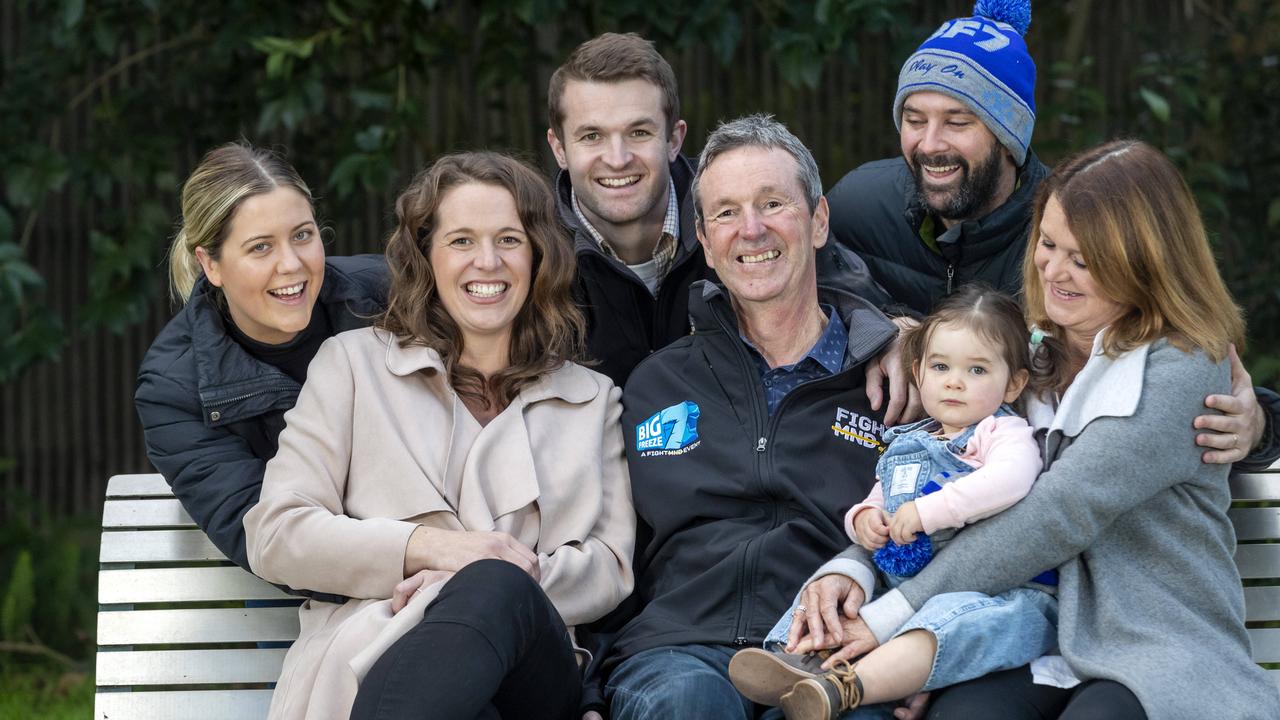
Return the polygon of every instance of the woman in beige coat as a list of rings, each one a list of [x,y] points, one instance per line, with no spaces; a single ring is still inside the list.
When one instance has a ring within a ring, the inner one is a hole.
[[[524,164],[493,152],[445,156],[415,180],[397,201],[398,225],[386,248],[392,277],[388,309],[372,328],[340,334],[323,344],[266,472],[261,499],[244,520],[252,570],[271,581],[350,597],[343,605],[310,600],[300,608],[300,636],[289,652],[271,705],[272,718],[573,717],[581,691],[571,627],[603,616],[629,594],[635,525],[619,424],[619,390],[605,377],[570,361],[578,356],[583,320],[568,296],[574,260],[545,180]]]

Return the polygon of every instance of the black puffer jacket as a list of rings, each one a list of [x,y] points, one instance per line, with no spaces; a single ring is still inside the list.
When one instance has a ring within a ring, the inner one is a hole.
[[[859,255],[868,264],[872,276],[896,302],[920,314],[928,314],[939,300],[963,284],[980,280],[1017,297],[1022,291],[1022,269],[1035,190],[1049,171],[1032,152],[1019,172],[1016,189],[1006,202],[984,217],[945,229],[918,199],[910,169],[902,157],[870,162],[850,171],[828,194],[834,239]],[[935,238],[939,250],[933,249],[922,237],[922,232]]]
[[[606,669],[628,656],[657,646],[699,643],[726,645],[759,644],[813,570],[849,544],[842,527],[842,513],[865,496],[872,486],[880,447],[881,414],[869,408],[864,385],[864,365],[896,335],[896,327],[866,301],[844,291],[820,290],[820,300],[837,308],[850,331],[845,369],[835,375],[801,384],[769,415],[758,370],[740,336],[727,293],[714,283],[699,283],[690,294],[695,332],[652,356],[635,370],[625,391],[623,422],[634,501],[642,530],[637,547],[636,587],[628,606],[635,613],[616,636]],[[670,435],[693,429],[694,436],[664,444],[663,427]]]
[[[690,333],[689,287],[700,279],[716,280],[715,272],[708,268],[695,232],[693,201],[690,189],[695,168],[690,159],[680,156],[668,166],[679,197],[680,237],[676,257],[655,298],[641,280],[620,261],[606,256],[572,210],[571,183],[567,171],[561,171],[556,179],[560,219],[572,231],[577,259],[577,271],[573,288],[574,298],[586,315],[588,330],[587,353],[599,363],[592,368],[610,377],[616,385],[623,388],[633,368],[651,353]],[[816,255],[816,270],[819,283],[841,288],[858,295],[878,306],[886,305],[890,297],[876,285],[861,258],[830,240]]]
[[[277,438],[284,426],[284,413],[294,406],[301,385],[283,372],[250,356],[227,332],[207,282],[202,278],[196,285],[189,301],[158,335],[145,356],[138,374],[135,403],[144,431],[148,457],[170,485],[183,506],[221,552],[248,570],[242,518],[259,498],[266,462],[277,452]],[[373,315],[384,309],[387,278],[385,259],[379,255],[328,258],[318,304],[324,305],[335,333],[368,325]]]

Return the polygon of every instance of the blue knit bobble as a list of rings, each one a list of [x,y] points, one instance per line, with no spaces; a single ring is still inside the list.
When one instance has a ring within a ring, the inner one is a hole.
[[[917,539],[906,545],[899,545],[891,540],[873,554],[873,559],[876,564],[883,572],[900,577],[912,577],[927,565],[933,555],[933,548],[931,540],[927,535],[921,534]]]
[[[1021,35],[1025,35],[1031,22],[1031,5],[1030,0],[977,0],[974,7],[974,16],[983,17],[1010,25]]]

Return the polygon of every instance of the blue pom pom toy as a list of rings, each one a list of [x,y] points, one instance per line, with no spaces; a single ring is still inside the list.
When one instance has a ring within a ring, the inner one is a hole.
[[[1031,5],[1030,0],[977,0],[974,7],[974,16],[983,17],[1010,25],[1021,35],[1025,35],[1031,22]]]
[[[933,555],[933,545],[928,535],[920,534],[914,541],[906,545],[899,545],[891,540],[873,554],[873,560],[882,571],[889,574],[902,577],[912,577],[927,565]]]

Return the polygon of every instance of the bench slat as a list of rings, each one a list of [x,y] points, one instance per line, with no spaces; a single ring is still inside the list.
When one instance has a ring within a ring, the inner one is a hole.
[[[1248,631],[1253,651],[1253,660],[1258,663],[1280,663],[1280,628],[1261,628],[1257,629],[1249,629]]]
[[[104,503],[103,528],[183,527],[195,527],[195,523],[183,508],[177,499],[171,497],[136,500],[109,500]]]
[[[218,550],[202,531],[195,529],[185,530],[148,530],[103,532],[101,541],[100,552],[100,563],[143,562],[167,562],[225,560],[225,556]]]
[[[99,651],[96,656],[96,682],[99,687],[162,685],[188,685],[275,682],[279,676],[286,649],[207,649],[202,650],[130,651]]]
[[[298,611],[296,607],[272,607],[268,608],[249,608],[156,610],[134,611],[103,611],[98,614],[97,644],[101,646],[124,645],[246,642],[278,642],[295,640],[299,631]]]
[[[1229,481],[1232,499],[1236,501],[1273,501],[1280,500],[1280,473],[1271,472],[1263,473],[1245,473],[1230,476]]]
[[[1267,579],[1280,577],[1280,544],[1259,544],[1255,545],[1238,545],[1234,558],[1241,577],[1247,579]]]
[[[109,479],[106,494],[106,498],[125,497],[172,497],[172,492],[162,475],[155,473],[149,474],[126,474],[113,476]]]
[[[1227,511],[1234,528],[1238,540],[1259,540],[1280,538],[1280,508],[1234,508]]]
[[[101,692],[95,696],[95,720],[114,720],[124,718],[146,718],[150,720],[224,720],[228,718],[266,718],[273,690],[263,689],[246,690],[214,690],[139,692]]]
[[[1267,622],[1280,620],[1280,586],[1261,586],[1259,587],[1244,587],[1244,594],[1246,609],[1246,622]]]
[[[161,602],[179,602],[282,599],[291,597],[268,583],[237,567],[206,567],[202,568],[184,568],[109,570],[100,570],[98,598],[100,604],[115,604]]]

